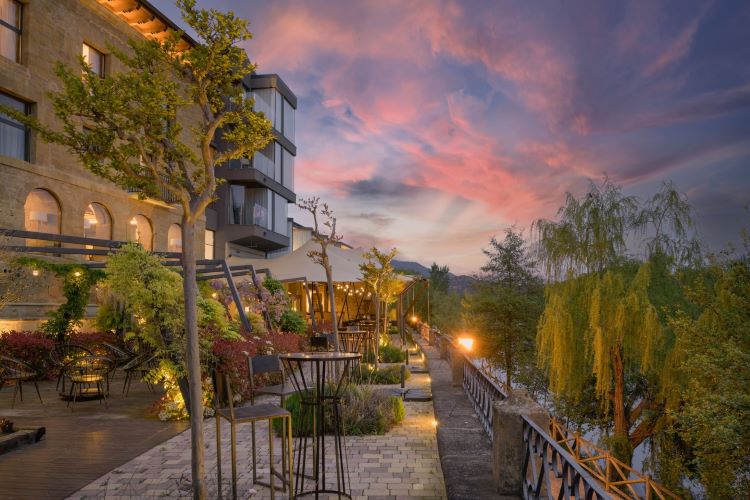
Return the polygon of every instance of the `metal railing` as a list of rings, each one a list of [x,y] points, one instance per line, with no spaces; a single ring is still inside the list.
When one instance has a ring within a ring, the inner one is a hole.
[[[603,486],[570,454],[541,428],[527,417],[523,415],[523,436],[525,452],[523,471],[524,478],[523,493],[524,499],[538,499],[543,498],[550,499],[607,499],[611,498]]]
[[[578,463],[594,477],[602,483],[607,491],[621,497],[638,499],[642,498],[649,499],[655,498],[663,500],[682,498],[661,485],[652,480],[649,476],[642,473],[614,457],[607,451],[594,445],[583,438],[579,433],[571,431],[555,419],[550,420],[550,434],[553,439],[578,461]]]
[[[486,373],[477,363],[466,355],[454,352],[453,355],[460,355],[464,356],[463,372],[463,387],[485,431],[491,440],[493,439],[492,421],[493,409],[493,403],[507,398],[508,393],[504,385],[495,378]]]

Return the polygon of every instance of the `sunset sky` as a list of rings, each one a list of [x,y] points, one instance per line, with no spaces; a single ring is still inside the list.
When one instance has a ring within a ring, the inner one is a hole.
[[[697,211],[700,236],[715,249],[738,239],[740,228],[750,226],[750,215],[744,207],[750,202],[750,3],[745,0],[708,2],[676,1],[547,2],[379,0],[375,1],[198,0],[199,6],[229,9],[250,20],[254,38],[245,47],[261,73],[279,73],[298,96],[296,190],[298,196],[318,195],[333,206],[346,241],[362,246],[398,247],[402,258],[449,265],[456,272],[475,272],[484,260],[481,250],[491,236],[514,224],[527,230],[534,218],[554,216],[567,191],[581,195],[591,179],[600,181],[605,174],[624,186],[627,193],[644,197],[653,193],[664,179],[671,179],[687,195]],[[153,0],[154,5],[183,26],[171,0]]]

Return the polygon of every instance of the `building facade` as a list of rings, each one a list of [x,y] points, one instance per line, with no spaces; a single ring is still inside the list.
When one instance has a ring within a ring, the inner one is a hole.
[[[180,252],[182,248],[179,205],[155,199],[139,199],[138,193],[128,192],[88,171],[65,148],[42,141],[18,122],[0,114],[0,227],[66,235],[139,242],[148,250]],[[162,38],[178,27],[145,0],[0,0],[0,102],[37,117],[45,124],[55,123],[54,109],[46,94],[59,88],[55,67],[58,61],[70,67],[78,66],[81,54],[103,78],[118,71],[118,61],[109,53],[108,46],[125,49],[128,40],[137,37]],[[276,140],[252,159],[217,168],[217,175],[227,181],[219,188],[218,199],[196,230],[199,245],[204,245],[207,258],[224,258],[232,251],[266,255],[289,246],[290,223],[287,219],[287,204],[294,201],[294,114],[297,104],[296,97],[276,75],[251,75],[243,83],[249,96],[255,97],[257,110],[265,112],[274,124]],[[16,304],[0,316],[19,318],[44,317],[44,313],[59,302],[59,297],[38,297],[26,304]],[[178,120],[189,123],[191,116],[178,116]],[[182,42],[188,45],[192,41],[186,36]]]

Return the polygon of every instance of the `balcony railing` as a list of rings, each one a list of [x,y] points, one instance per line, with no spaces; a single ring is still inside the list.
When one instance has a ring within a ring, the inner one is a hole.
[[[480,368],[476,362],[465,355],[463,374],[463,387],[488,436],[489,436],[491,441],[493,437],[492,422],[493,408],[493,403],[507,398],[507,391],[503,384]],[[454,351],[451,355],[463,355]]]
[[[155,198],[169,204],[178,202],[179,198],[173,194],[167,189],[164,187],[159,187],[159,195]],[[127,188],[127,193],[140,193],[141,190],[134,188]]]

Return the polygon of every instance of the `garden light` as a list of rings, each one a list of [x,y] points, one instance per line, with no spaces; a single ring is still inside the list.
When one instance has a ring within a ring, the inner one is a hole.
[[[412,323],[416,323],[418,320],[417,316],[416,315],[412,315],[411,317],[411,321]]]
[[[32,271],[32,275],[36,277],[39,276],[40,273],[38,269],[33,269]]]
[[[75,271],[74,274],[75,277],[79,277],[81,276],[81,272],[79,271]]]
[[[217,292],[213,292],[212,294],[212,298],[215,299],[219,298],[218,297],[218,293]]]
[[[462,346],[466,351],[471,351],[474,343],[474,339],[470,337],[459,337],[458,340],[458,344]]]
[[[249,306],[245,306],[244,308],[244,312],[247,313],[251,312],[250,311],[250,310]]]

